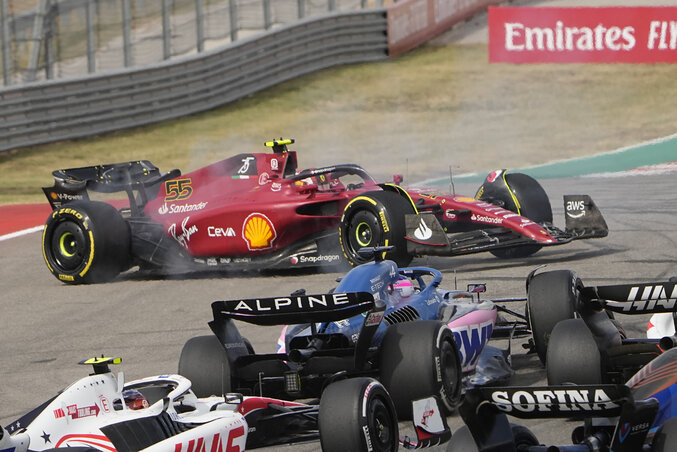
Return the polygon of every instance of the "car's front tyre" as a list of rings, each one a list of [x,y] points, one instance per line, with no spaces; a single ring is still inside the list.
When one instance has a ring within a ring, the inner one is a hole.
[[[412,256],[407,253],[405,215],[415,212],[411,203],[396,193],[388,191],[372,191],[360,195],[352,199],[345,208],[339,226],[339,236],[341,248],[345,259],[351,266],[361,265],[372,259],[359,255],[359,250],[366,247],[393,246],[395,248],[386,254],[386,258],[395,261],[399,267],[406,267],[412,260]]]
[[[365,451],[384,452],[397,451],[399,446],[398,423],[394,407],[386,389],[377,381],[370,378],[353,378],[331,383],[322,393],[318,420],[322,450],[326,452],[353,451],[358,452]]]
[[[448,415],[456,407],[461,395],[461,364],[457,345],[452,332],[443,322],[433,321],[415,321],[391,325],[387,330],[382,341],[379,362],[379,378],[391,395],[399,420],[412,419],[412,400],[438,395],[442,403],[442,408]]]

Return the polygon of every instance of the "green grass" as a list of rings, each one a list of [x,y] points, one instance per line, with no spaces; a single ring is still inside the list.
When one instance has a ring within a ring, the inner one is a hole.
[[[52,184],[51,173],[53,169],[148,158],[164,171],[175,167],[188,171],[236,153],[264,151],[263,141],[280,136],[296,138],[300,167],[316,167],[334,163],[356,162],[382,180],[400,172],[411,182],[447,175],[450,167],[456,173],[536,165],[554,160],[588,155],[671,134],[677,130],[677,110],[671,104],[677,96],[677,66],[665,64],[649,65],[606,64],[557,65],[553,64],[527,65],[488,64],[486,45],[425,46],[396,59],[377,63],[340,67],[293,80],[212,111],[151,126],[96,137],[22,149],[0,155],[0,171],[3,175],[0,203],[37,202],[44,200],[39,187]]]

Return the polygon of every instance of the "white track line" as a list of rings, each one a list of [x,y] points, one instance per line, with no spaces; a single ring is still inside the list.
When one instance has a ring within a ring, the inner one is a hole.
[[[0,241],[2,241],[14,238],[43,230],[44,229],[44,225],[40,226],[37,226],[32,228],[26,229],[0,236]]]

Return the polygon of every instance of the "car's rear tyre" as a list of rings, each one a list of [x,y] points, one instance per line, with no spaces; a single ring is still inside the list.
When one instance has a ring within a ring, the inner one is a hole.
[[[407,266],[412,261],[412,256],[407,253],[405,217],[406,214],[415,213],[412,204],[396,193],[388,191],[372,191],[360,195],[352,199],[345,208],[339,226],[339,237],[342,251],[346,262],[352,266],[356,266],[367,262],[371,259],[360,256],[358,252],[361,248],[391,245],[395,248],[386,254],[386,258],[395,261],[399,267]]]
[[[536,352],[542,363],[546,363],[546,354],[549,340],[553,329],[559,321],[575,318],[578,301],[578,289],[580,281],[574,272],[567,270],[557,270],[536,274],[529,282],[527,297],[527,310]]]
[[[222,395],[231,391],[231,374],[229,362],[224,348],[215,335],[193,337],[185,343],[181,352],[178,368],[178,373],[192,381],[192,390],[199,397],[208,397],[212,395]]]
[[[458,349],[452,332],[444,323],[436,321],[417,321],[392,325],[387,330],[382,341],[379,362],[379,379],[390,393],[399,419],[403,420],[412,419],[412,400],[438,395],[442,403],[442,409],[448,414],[455,409],[460,398],[462,373]]]
[[[453,434],[451,439],[446,448],[446,452],[479,452],[478,447],[468,427],[463,425],[458,431]],[[540,443],[532,432],[525,426],[514,424],[510,424],[516,451],[526,451],[531,446],[538,446]]]
[[[318,421],[320,434],[321,447],[324,452],[362,451],[389,452],[398,450],[399,442],[398,425],[394,407],[387,392],[379,382],[370,378],[353,378],[336,382],[328,385],[322,393]]]
[[[549,385],[557,385],[570,383],[583,385],[603,383],[602,357],[596,342],[590,330],[582,318],[564,320],[558,323],[552,331],[547,348],[546,367],[547,380]]]
[[[129,267],[131,242],[129,226],[116,209],[108,203],[76,201],[55,209],[48,218],[43,233],[43,255],[48,268],[61,281],[73,284],[105,282],[111,280]]]
[[[652,452],[671,452],[677,450],[677,418],[673,417],[665,421],[655,434],[652,442],[651,449]]]
[[[503,203],[505,207],[529,219],[538,224],[547,223],[551,224],[553,220],[551,204],[545,191],[537,181],[528,175],[521,173],[510,173],[505,175],[505,180],[515,199],[500,199]],[[521,258],[529,256],[537,252],[542,247],[539,245],[529,245],[516,247],[499,249],[489,251],[495,256],[501,258]],[[519,203],[519,208],[512,208],[515,204],[514,200]]]

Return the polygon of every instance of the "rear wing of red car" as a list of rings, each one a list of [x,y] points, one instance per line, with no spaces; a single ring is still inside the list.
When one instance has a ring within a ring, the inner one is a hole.
[[[89,199],[89,191],[103,193],[126,192],[130,201],[130,205],[133,209],[138,205],[134,195],[135,191],[140,194],[141,207],[148,201],[148,194],[146,188],[151,187],[163,181],[177,177],[181,175],[180,170],[176,169],[163,173],[153,164],[146,160],[124,162],[56,170],[52,173],[55,182],[53,186],[42,188],[51,206],[55,209],[70,201]]]
[[[351,293],[334,293],[328,294],[291,296],[267,298],[216,301],[212,303],[212,309],[215,321],[225,318],[238,320],[257,325],[278,325],[329,322],[344,319],[373,309],[375,305],[373,295],[366,292],[353,292]]]

